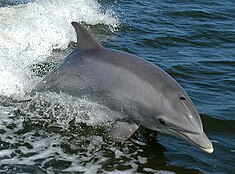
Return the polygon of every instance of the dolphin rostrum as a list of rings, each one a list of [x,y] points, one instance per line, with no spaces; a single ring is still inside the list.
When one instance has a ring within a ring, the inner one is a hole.
[[[199,115],[193,103],[187,94],[177,82],[172,77],[155,65],[133,55],[120,51],[105,48],[80,24],[76,22],[71,22],[77,34],[77,47],[69,56],[40,82],[31,93],[47,91],[62,92],[79,97],[84,97],[96,103],[107,107],[113,111],[116,120],[108,132],[108,137],[113,140],[120,142],[124,142],[138,129],[140,125],[149,129],[183,139],[204,151],[210,153],[214,150],[212,144],[204,132],[202,123]]]

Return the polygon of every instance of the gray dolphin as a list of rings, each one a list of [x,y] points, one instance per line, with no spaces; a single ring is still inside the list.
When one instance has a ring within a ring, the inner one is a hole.
[[[102,47],[90,33],[79,23],[71,22],[77,34],[77,47],[71,54],[64,59],[64,61],[48,74],[35,88],[32,93],[45,91],[62,92],[75,96],[84,97],[94,102],[107,107],[113,111],[116,120],[110,129],[108,133],[109,138],[116,141],[123,142],[129,138],[140,126],[159,132],[183,139],[204,151],[210,153],[214,150],[212,144],[204,132],[202,123],[199,115],[193,103],[187,94],[177,82],[172,77],[155,65],[148,62],[133,55],[123,52]]]

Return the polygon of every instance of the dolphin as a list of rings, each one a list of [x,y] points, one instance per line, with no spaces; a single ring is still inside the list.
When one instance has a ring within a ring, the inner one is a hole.
[[[74,51],[69,55],[42,80],[30,93],[50,91],[59,93],[61,92],[81,98],[85,97],[89,100],[106,107],[113,111],[113,115],[115,119],[114,123],[108,132],[108,138],[114,141],[123,143],[141,126],[165,134],[171,135],[178,138],[183,139],[202,150],[208,153],[212,153],[214,149],[211,142],[203,131],[203,127],[201,119],[192,101],[183,89],[172,77],[157,66],[149,62],[134,55],[124,52],[111,49],[105,48],[80,24],[76,22],[71,22],[75,29],[77,36],[77,45]]]

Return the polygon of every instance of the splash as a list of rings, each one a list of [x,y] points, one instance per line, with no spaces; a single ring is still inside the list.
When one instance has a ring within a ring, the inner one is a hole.
[[[1,162],[0,173],[18,173],[19,170],[26,173],[30,173],[34,172],[39,173],[102,173],[119,174],[124,173],[128,174],[137,173],[144,173],[142,172],[137,172],[141,169],[145,173],[168,174],[175,174],[172,172],[149,168],[148,161],[148,156],[143,156],[144,149],[137,145],[135,145],[128,141],[123,146],[118,148],[112,143],[105,143],[102,134],[102,130],[98,129],[96,133],[93,132],[95,128],[81,127],[77,123],[71,124],[64,129],[60,125],[56,124],[50,119],[48,118],[44,120],[38,115],[32,118],[32,115],[24,116],[19,115],[15,116],[11,113],[12,109],[0,106],[0,118],[1,140],[0,156]],[[52,97],[49,101],[53,101],[56,97]],[[56,101],[62,104],[60,100]],[[46,95],[44,99],[48,99]],[[81,104],[79,101],[77,104]]]
[[[53,92],[44,92],[42,93],[38,93],[34,97],[26,106],[22,106],[22,108],[26,108],[31,120],[35,117],[37,121],[39,118],[44,119],[50,119],[52,118],[54,122],[62,128],[66,129],[70,126],[70,122],[73,121],[77,124],[84,123],[89,126],[94,126],[101,125],[105,127],[109,127],[112,122],[117,119],[115,111],[113,111],[106,107],[90,101],[85,98],[79,98],[75,97],[62,93],[58,94]]]
[[[73,0],[69,1],[59,0],[35,0],[37,1],[30,2],[26,4],[22,4],[0,8],[0,57],[0,95],[14,98],[24,96],[26,92],[30,90],[35,85],[36,77],[32,77],[32,73],[30,69],[30,66],[46,60],[52,53],[53,49],[58,49],[63,50],[67,48],[69,43],[76,40],[75,33],[70,24],[73,21],[84,22],[91,25],[100,24],[104,24],[113,27],[118,26],[118,20],[114,12],[110,9],[104,10],[98,2],[93,0]]]

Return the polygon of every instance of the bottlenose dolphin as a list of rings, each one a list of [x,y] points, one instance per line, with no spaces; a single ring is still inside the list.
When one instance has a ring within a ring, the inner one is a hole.
[[[105,48],[80,24],[76,22],[71,22],[77,34],[77,48],[69,55],[36,86],[32,93],[45,91],[62,92],[79,97],[84,97],[99,104],[107,107],[113,111],[116,120],[108,132],[108,137],[114,141],[123,142],[129,138],[140,126],[165,134],[171,135],[185,140],[204,151],[209,153],[213,153],[213,147],[203,130],[203,126],[199,115],[193,103],[187,94],[177,82],[172,77],[155,65],[133,55],[120,51]]]

